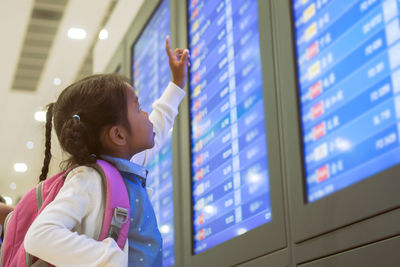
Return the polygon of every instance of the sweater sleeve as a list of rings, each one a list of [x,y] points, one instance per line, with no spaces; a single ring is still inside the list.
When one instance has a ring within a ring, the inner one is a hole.
[[[27,232],[24,242],[25,249],[29,253],[56,266],[127,266],[127,252],[122,251],[113,239],[108,238],[100,242],[94,239],[96,233],[93,229],[101,227],[101,221],[99,226],[98,218],[103,205],[101,200],[103,195],[100,175],[92,168],[82,166],[73,170],[68,176],[63,186],[52,203],[45,207],[41,213],[35,220]]]
[[[149,116],[150,121],[153,123],[153,129],[155,133],[155,143],[153,148],[146,150],[134,155],[131,159],[131,161],[137,164],[145,166],[149,163],[158,152],[168,137],[174,123],[175,118],[178,113],[178,107],[186,93],[179,87],[172,82],[170,82],[160,98],[154,102],[152,106],[153,110]]]

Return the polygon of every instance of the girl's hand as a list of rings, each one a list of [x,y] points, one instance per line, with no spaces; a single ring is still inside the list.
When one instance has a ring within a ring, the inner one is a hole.
[[[170,68],[172,72],[172,80],[175,84],[181,88],[184,88],[186,80],[187,74],[187,69],[189,65],[190,67],[189,58],[189,51],[186,49],[177,48],[173,52],[170,47],[170,40],[168,35],[166,38],[166,51],[168,55]]]

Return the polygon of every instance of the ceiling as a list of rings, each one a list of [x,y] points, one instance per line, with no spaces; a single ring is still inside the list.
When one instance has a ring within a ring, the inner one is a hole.
[[[0,31],[1,35],[0,54],[0,182],[0,195],[11,197],[15,201],[37,183],[39,177],[44,155],[44,124],[34,120],[34,113],[50,102],[54,102],[60,91],[78,77],[91,72],[91,54],[99,31],[105,23],[112,9],[117,0],[20,0],[16,1],[0,0]],[[69,27],[79,27],[86,29],[87,37],[83,40],[70,40],[67,35]],[[52,152],[54,159],[51,164],[50,172],[55,173],[62,158],[61,152],[56,149],[54,134]],[[27,163],[28,169],[25,173],[16,173],[13,167],[16,162]],[[28,149],[26,144],[29,140],[34,143],[33,149]],[[61,85],[54,85],[53,81],[57,76],[61,81]]]

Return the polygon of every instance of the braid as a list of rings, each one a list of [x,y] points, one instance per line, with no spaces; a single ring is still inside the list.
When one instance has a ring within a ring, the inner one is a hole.
[[[49,164],[52,156],[51,153],[51,138],[52,120],[54,103],[52,103],[48,105],[46,116],[45,137],[45,156],[44,160],[43,165],[39,179],[39,181],[43,181],[46,179],[48,172],[49,168]]]
[[[62,128],[60,137],[60,141],[65,151],[69,153],[72,156],[70,160],[69,165],[76,164],[82,165],[94,163],[96,162],[96,159],[92,156],[89,148],[90,146],[90,139],[87,127],[86,127],[84,122],[77,118],[72,116],[65,122]]]

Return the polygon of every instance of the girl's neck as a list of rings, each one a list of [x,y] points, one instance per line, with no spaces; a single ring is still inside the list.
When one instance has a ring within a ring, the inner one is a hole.
[[[107,151],[103,153],[102,154],[113,157],[118,158],[129,160],[131,159],[133,155],[131,155],[128,153],[113,151]]]

